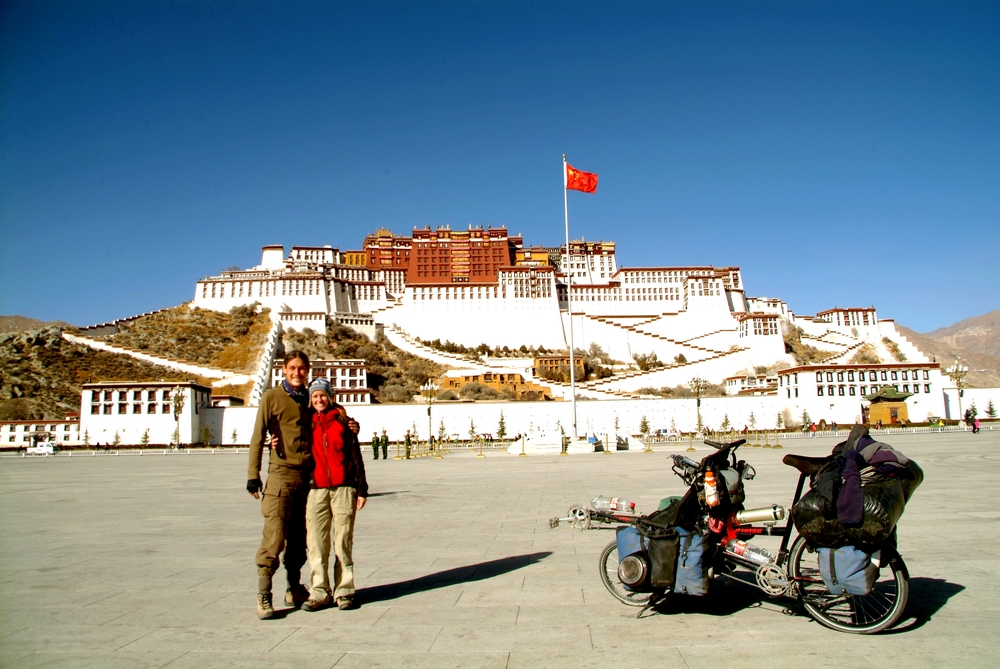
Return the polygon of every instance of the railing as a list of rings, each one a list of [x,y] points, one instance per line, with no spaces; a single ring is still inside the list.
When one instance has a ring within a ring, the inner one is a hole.
[[[203,455],[226,454],[249,454],[249,448],[243,447],[205,447],[201,448],[183,448],[179,449],[165,448],[150,448],[107,450],[85,450],[57,451],[51,454],[28,454],[24,452],[6,452],[0,453],[0,458],[49,457],[103,457],[134,456]]]

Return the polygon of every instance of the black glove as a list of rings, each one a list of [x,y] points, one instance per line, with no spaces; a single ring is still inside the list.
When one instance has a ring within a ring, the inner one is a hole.
[[[257,478],[258,479],[252,479],[247,481],[247,491],[251,494],[256,494],[261,492],[263,485],[261,479]]]

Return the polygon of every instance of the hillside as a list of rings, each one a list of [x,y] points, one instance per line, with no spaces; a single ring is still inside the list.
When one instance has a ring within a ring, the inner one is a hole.
[[[257,314],[254,307],[236,307],[227,313],[208,310],[182,305],[120,323],[120,332],[103,338],[109,343],[171,358],[210,366],[214,368],[239,372],[252,372],[256,370],[261,351],[271,325],[267,308]]]
[[[44,322],[33,318],[16,315],[0,316],[0,333],[12,333],[30,330],[37,330],[50,327],[74,328],[73,326],[62,321],[58,321]]]
[[[958,348],[938,339],[933,338],[926,334],[921,334],[903,326],[896,324],[897,330],[924,353],[941,364],[942,371],[960,358],[964,364],[970,368],[966,384],[971,387],[1000,387],[1000,357],[985,354]]]
[[[995,310],[986,314],[966,319],[947,327],[938,329],[923,334],[927,337],[958,350],[965,352],[1000,357],[1000,310]]]
[[[47,418],[56,419],[63,418],[67,412],[78,412],[80,408],[80,396],[83,383],[116,380],[139,381],[162,380],[174,381],[187,380],[191,377],[124,356],[97,351],[65,341],[61,336],[61,329],[53,327],[39,330],[0,334],[0,420]]]

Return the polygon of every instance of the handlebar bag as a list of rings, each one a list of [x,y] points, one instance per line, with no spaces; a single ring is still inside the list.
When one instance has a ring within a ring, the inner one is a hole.
[[[677,559],[677,566],[673,589],[675,593],[694,595],[707,595],[710,583],[709,572],[710,561],[704,535],[696,531],[689,531],[678,527],[679,543]]]
[[[879,568],[870,558],[869,554],[852,546],[845,546],[838,548],[817,548],[820,572],[825,585],[832,594],[865,595],[870,593],[879,574]]]

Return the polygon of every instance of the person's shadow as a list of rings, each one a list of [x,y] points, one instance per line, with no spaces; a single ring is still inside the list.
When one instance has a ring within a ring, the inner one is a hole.
[[[538,552],[529,554],[507,557],[485,562],[458,567],[399,582],[358,589],[355,596],[359,604],[364,604],[387,601],[413,594],[456,585],[483,580],[511,572],[550,556],[552,552]]]

